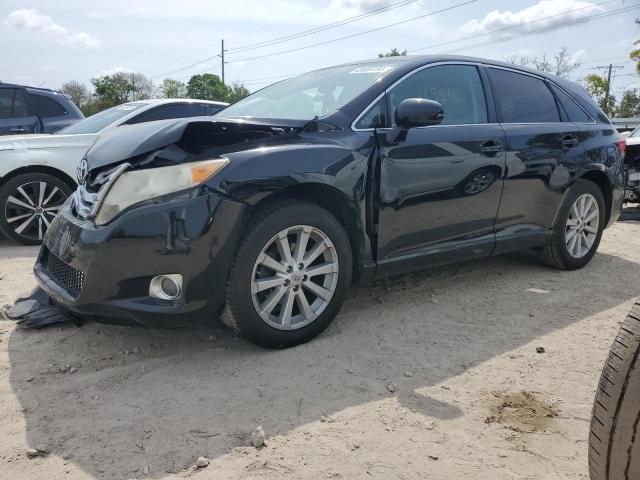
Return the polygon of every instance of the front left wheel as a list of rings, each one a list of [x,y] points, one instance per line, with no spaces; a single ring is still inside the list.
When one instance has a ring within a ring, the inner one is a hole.
[[[352,260],[349,240],[341,224],[325,209],[306,202],[273,203],[255,213],[245,229],[229,278],[227,292],[227,304],[222,318],[225,323],[256,344],[273,348],[293,346],[310,340],[322,332],[336,316],[344,300],[351,282]]]
[[[40,244],[51,222],[68,197],[72,193],[72,189],[62,180],[52,175],[41,173],[27,173],[18,175],[10,179],[0,187],[0,229],[8,238],[25,245],[35,245]]]

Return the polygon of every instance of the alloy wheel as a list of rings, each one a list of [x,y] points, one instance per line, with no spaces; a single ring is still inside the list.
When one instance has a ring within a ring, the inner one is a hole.
[[[567,250],[572,257],[577,258],[581,258],[589,253],[597,237],[599,228],[599,210],[598,203],[594,196],[586,192],[577,198],[570,209],[566,224],[565,239]]]
[[[7,198],[5,204],[5,218],[8,225],[19,236],[32,241],[41,241],[51,222],[67,199],[66,193],[58,187],[44,181],[35,181],[19,185]]]
[[[269,240],[256,259],[251,280],[251,291],[253,303],[257,313],[268,325],[281,330],[296,330],[313,322],[325,309],[331,301],[337,287],[339,267],[338,257],[333,244],[326,234],[314,227],[306,225],[298,225],[284,229]]]

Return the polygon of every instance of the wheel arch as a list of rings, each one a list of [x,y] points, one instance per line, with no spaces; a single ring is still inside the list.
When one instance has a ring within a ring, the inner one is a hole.
[[[611,216],[613,199],[611,183],[605,172],[599,169],[592,169],[584,172],[576,178],[576,180],[583,179],[591,181],[596,184],[601,191],[605,202],[605,221],[604,226],[608,225]]]
[[[356,203],[339,190],[329,185],[321,183],[301,183],[282,189],[263,198],[252,206],[249,216],[258,209],[267,208],[269,203],[288,199],[306,201],[314,204],[330,212],[343,226],[349,239],[353,258],[353,271],[352,282],[356,282],[361,276],[365,247],[364,228],[358,207]]]
[[[63,181],[74,191],[77,187],[77,182],[63,171],[54,167],[43,165],[28,165],[13,170],[0,179],[0,185],[21,174],[36,173],[47,174],[51,175]]]

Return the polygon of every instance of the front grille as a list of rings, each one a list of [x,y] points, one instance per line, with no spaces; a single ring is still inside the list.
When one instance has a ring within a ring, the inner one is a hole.
[[[46,255],[46,267],[49,274],[57,283],[68,291],[74,298],[79,296],[82,290],[85,278],[84,273],[63,261],[51,252],[47,250]]]

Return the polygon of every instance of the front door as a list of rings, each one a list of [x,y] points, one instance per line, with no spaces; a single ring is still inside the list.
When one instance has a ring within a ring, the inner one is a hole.
[[[398,129],[379,131],[381,150],[378,231],[378,257],[379,273],[384,276],[409,269],[489,255],[494,247],[494,224],[500,201],[505,159],[504,148],[505,138],[502,128],[492,121],[494,113],[488,109],[479,67],[471,64],[440,64],[419,70],[391,89],[386,96],[392,118],[398,103],[407,98],[421,97],[437,101],[444,106],[444,119],[441,125],[409,129],[405,135],[398,135]]]

